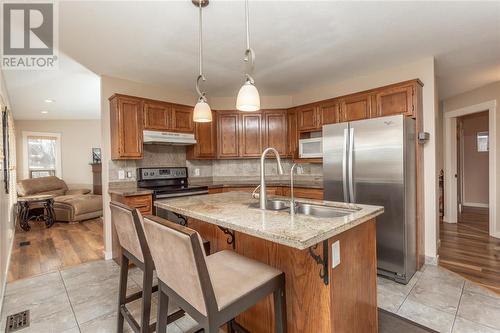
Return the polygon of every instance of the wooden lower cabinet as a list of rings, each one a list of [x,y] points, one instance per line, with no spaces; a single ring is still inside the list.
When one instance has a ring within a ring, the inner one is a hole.
[[[323,200],[324,193],[323,189],[308,188],[298,187],[294,187],[294,197],[298,198],[311,199],[319,200]],[[291,196],[291,192],[290,187],[283,187],[281,196],[282,195],[286,197],[290,197]]]
[[[286,308],[289,333],[348,332],[377,332],[378,328],[376,271],[376,234],[375,221],[374,219],[331,238],[327,242],[330,259],[333,242],[340,241],[341,263],[332,270],[330,261],[328,267],[330,280],[328,285],[324,284],[323,279],[319,277],[320,268],[311,256],[308,250],[300,250],[271,242],[235,231],[234,249],[237,253],[272,266],[284,272],[286,277]],[[237,317],[236,321],[252,332],[267,333],[274,332],[274,315],[272,294]],[[210,240],[212,253],[227,249],[233,249],[233,244],[228,244],[228,237],[217,226],[200,221],[189,219],[188,226],[198,231],[204,239]],[[322,253],[323,242],[313,250],[317,253]]]
[[[144,215],[151,215],[153,211],[152,194],[141,195],[127,196],[123,196],[115,194],[111,194],[111,200],[119,202],[124,204],[132,208],[136,208]]]
[[[323,200],[324,189],[314,188],[294,187],[294,196],[297,198],[312,199],[319,200]],[[253,192],[256,186],[223,186],[225,187],[215,188],[209,189],[209,194],[228,192]],[[267,191],[268,195],[278,195],[288,197],[290,197],[290,187],[284,186],[267,186]]]

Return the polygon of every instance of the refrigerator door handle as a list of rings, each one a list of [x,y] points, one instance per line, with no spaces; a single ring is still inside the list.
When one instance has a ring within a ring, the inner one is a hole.
[[[349,129],[348,128],[344,129],[344,143],[343,147],[342,168],[343,177],[342,178],[343,182],[343,186],[344,202],[348,203],[349,201],[348,189],[347,180],[347,163],[348,143],[348,135]]]
[[[348,162],[349,168],[348,172],[349,182],[349,202],[351,203],[355,203],[355,196],[353,180],[353,167],[354,163],[353,159],[354,141],[354,128],[350,128],[349,131],[350,131],[349,136],[349,153]]]

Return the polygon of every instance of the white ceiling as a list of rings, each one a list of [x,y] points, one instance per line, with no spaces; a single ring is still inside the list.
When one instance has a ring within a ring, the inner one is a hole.
[[[335,83],[367,71],[378,70],[435,55],[440,98],[444,98],[500,79],[500,2],[344,2],[322,1],[250,1],[251,43],[257,54],[255,78],[262,95],[291,95],[309,86],[328,82]],[[160,85],[173,86],[193,92],[195,99],[194,82],[197,72],[197,11],[189,0],[173,1],[70,1],[59,3],[60,47],[62,51],[95,73]],[[244,2],[213,0],[204,12],[206,90],[210,96],[231,96],[236,94],[243,80],[244,24]],[[20,112],[29,107],[21,104],[20,99],[35,93],[27,83],[40,74],[6,74],[7,85],[13,106]],[[64,81],[51,78],[53,92],[69,90]],[[82,94],[71,102],[72,107],[81,109],[88,96]],[[20,93],[14,93],[11,85],[17,85]],[[37,101],[30,97],[25,103]]]

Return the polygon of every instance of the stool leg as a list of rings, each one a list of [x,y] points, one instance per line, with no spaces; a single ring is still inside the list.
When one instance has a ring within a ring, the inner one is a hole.
[[[233,319],[227,322],[227,333],[232,333],[234,332],[233,325],[232,326],[233,322],[234,319]]]
[[[159,284],[158,293],[159,301],[157,313],[157,321],[156,332],[159,333],[166,333],[167,331],[168,313],[168,301],[169,303],[168,297],[161,286]]]
[[[273,292],[274,301],[275,321],[275,333],[283,333],[287,332],[287,328],[286,305],[286,295],[285,288],[283,287]]]
[[[152,287],[153,279],[153,266],[149,263],[145,263],[145,268],[143,274],[143,285],[142,302],[141,325],[141,333],[149,333],[150,314],[151,308]]]
[[[117,333],[123,333],[124,318],[121,312],[121,308],[125,305],[126,299],[126,295],[128,276],[128,270],[129,260],[126,256],[122,254],[121,263],[120,273],[119,290],[118,314],[117,329]]]

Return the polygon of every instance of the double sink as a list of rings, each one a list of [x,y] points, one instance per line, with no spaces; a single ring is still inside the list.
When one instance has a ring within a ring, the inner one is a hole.
[[[295,202],[295,214],[298,214],[320,218],[333,218],[346,216],[353,213],[357,211],[356,209],[341,208],[323,205],[300,202]],[[268,199],[266,202],[266,210],[277,211],[287,210],[290,211],[291,201],[280,199]],[[256,203],[249,205],[254,208],[258,208],[260,204]]]

